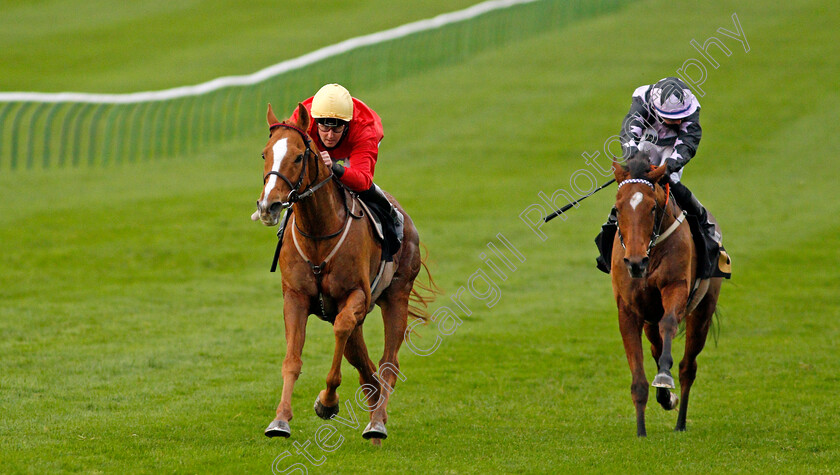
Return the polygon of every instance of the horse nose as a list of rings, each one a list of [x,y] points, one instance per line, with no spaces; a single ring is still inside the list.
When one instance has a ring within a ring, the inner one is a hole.
[[[282,202],[278,201],[268,202],[265,200],[261,200],[257,202],[257,211],[252,215],[252,219],[262,221],[267,226],[272,226],[277,224],[284,206]]]
[[[632,278],[641,278],[645,275],[649,259],[646,255],[643,259],[635,259],[623,258],[626,266]]]

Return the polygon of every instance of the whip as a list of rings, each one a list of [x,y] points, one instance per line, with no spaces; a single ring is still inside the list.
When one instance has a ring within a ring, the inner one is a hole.
[[[614,177],[608,181],[591,192],[585,195],[577,200],[572,202],[553,212],[544,218],[544,222],[547,222],[563,213],[567,211],[580,202],[616,181]]]

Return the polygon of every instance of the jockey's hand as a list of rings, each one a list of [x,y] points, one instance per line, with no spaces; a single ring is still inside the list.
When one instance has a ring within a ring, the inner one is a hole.
[[[675,172],[679,171],[680,168],[678,164],[676,159],[672,158],[670,158],[666,160],[667,171],[668,175],[669,175]]]
[[[325,165],[329,168],[331,168],[333,163],[330,156],[328,152],[324,151],[321,151],[320,154],[321,158]]]
[[[633,145],[629,145],[631,146],[624,146],[623,148],[622,159],[626,161],[636,155],[639,151],[638,147]]]

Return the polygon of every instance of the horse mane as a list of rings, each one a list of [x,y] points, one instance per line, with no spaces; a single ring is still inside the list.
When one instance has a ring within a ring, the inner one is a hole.
[[[634,156],[629,158],[626,163],[622,168],[630,173],[630,178],[637,179],[645,179],[647,175],[651,170],[651,164],[648,151],[639,151]]]

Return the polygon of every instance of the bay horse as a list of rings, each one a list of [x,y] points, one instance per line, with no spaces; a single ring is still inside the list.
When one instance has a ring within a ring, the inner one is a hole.
[[[389,198],[405,217],[403,241],[378,289],[385,289],[372,295],[372,284],[382,272],[381,247],[363,213],[358,198],[342,185],[323,162],[315,143],[307,133],[312,119],[306,108],[299,103],[297,119],[278,120],[269,104],[267,115],[270,135],[262,154],[264,159],[263,188],[253,218],[270,227],[278,224],[282,210],[291,207],[293,214],[286,228],[278,262],[282,277],[283,313],[285,326],[286,352],[282,367],[282,395],[274,419],[265,431],[267,437],[289,437],[291,433],[289,422],[293,417],[291,401],[294,385],[301,372],[301,357],[308,317],[313,314],[333,323],[335,346],[331,366],[326,378],[326,387],[315,399],[315,413],[327,421],[339,412],[338,387],[342,381],[341,368],[342,356],[358,370],[364,396],[361,403],[370,413],[370,421],[362,435],[376,445],[386,438],[387,405],[399,373],[398,353],[406,331],[408,315],[425,320],[430,317],[424,308],[433,300],[436,288],[429,273],[429,286],[418,283],[418,288],[429,292],[421,295],[415,288],[415,281],[422,267],[429,271],[420,255],[418,232],[411,219],[393,198]],[[374,303],[380,307],[384,324],[384,349],[378,370],[369,357],[362,326]]]
[[[696,286],[697,265],[695,245],[688,224],[683,222],[685,215],[659,181],[667,174],[666,165],[652,167],[647,156],[641,152],[628,160],[626,168],[613,161],[613,170],[618,186],[615,206],[618,212],[618,238],[613,242],[611,277],[614,295],[618,310],[620,332],[632,375],[631,393],[636,412],[637,436],[646,436],[645,409],[648,398],[648,382],[644,370],[641,337],[642,330],[647,335],[658,370],[652,384],[656,388],[656,400],[666,410],[679,409],[675,431],[685,431],[689,393],[697,372],[696,358],[704,347],[721,290],[722,278],[704,279]],[[670,372],[673,362],[671,353],[672,341],[682,323],[685,329],[685,353],[679,366],[680,398],[670,391],[675,385]]]

